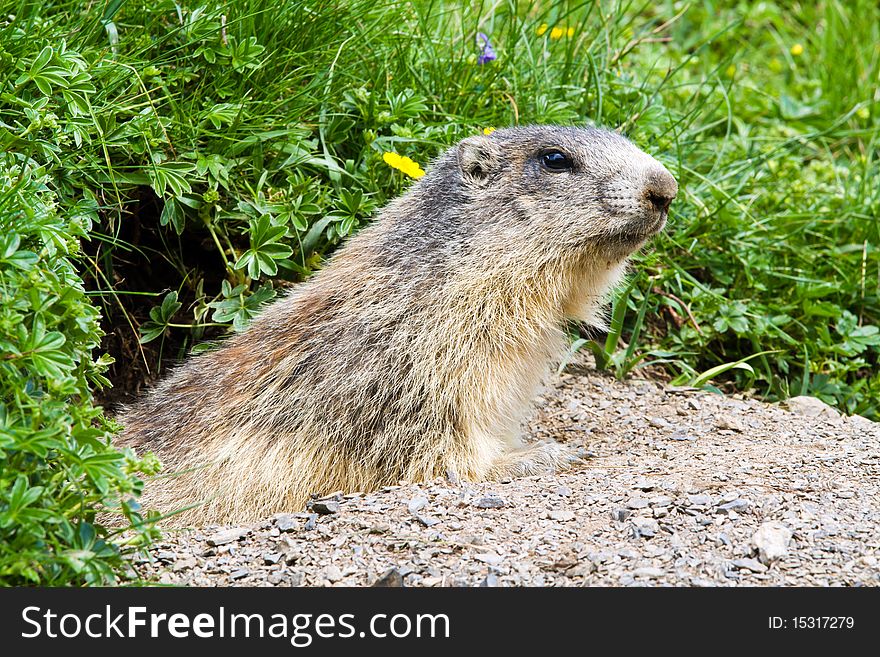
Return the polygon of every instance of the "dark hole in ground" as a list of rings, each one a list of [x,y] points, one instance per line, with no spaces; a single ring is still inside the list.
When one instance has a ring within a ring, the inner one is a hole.
[[[149,320],[149,310],[160,303],[167,292],[178,290],[178,300],[183,304],[175,320],[185,324],[191,322],[198,280],[202,280],[205,293],[210,294],[219,289],[225,274],[224,264],[207,230],[197,230],[190,221],[180,237],[168,226],[160,226],[161,200],[148,188],[141,188],[127,206],[122,221],[112,227],[105,219],[94,233],[115,236],[112,241],[94,236],[82,246],[89,257],[85,262],[83,275],[88,291],[103,291],[92,299],[101,309],[103,336],[100,353],[109,353],[116,360],[106,373],[113,387],[95,391],[96,401],[112,414],[123,404],[132,402],[143,390],[183,357],[191,347],[192,335],[188,329],[173,329],[164,336],[146,344],[140,345],[138,327]],[[211,339],[223,334],[225,329],[212,327],[206,330],[203,339]],[[111,285],[116,294],[110,294]]]

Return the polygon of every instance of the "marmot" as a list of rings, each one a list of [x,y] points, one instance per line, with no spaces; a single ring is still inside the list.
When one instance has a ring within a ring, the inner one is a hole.
[[[145,503],[166,512],[201,503],[173,519],[175,524],[244,523],[282,511],[301,510],[312,493],[367,491],[398,482],[426,480],[452,472],[471,481],[544,472],[569,462],[571,451],[557,443],[522,444],[519,426],[545,371],[566,348],[566,320],[602,324],[603,297],[622,278],[628,256],[663,228],[678,183],[661,164],[614,131],[531,125],[466,138],[439,157],[411,189],[381,210],[373,223],[348,240],[313,277],[264,310],[246,331],[231,338],[219,349],[191,359],[158,384],[143,400],[123,412],[121,444],[156,452],[168,474],[146,485]]]

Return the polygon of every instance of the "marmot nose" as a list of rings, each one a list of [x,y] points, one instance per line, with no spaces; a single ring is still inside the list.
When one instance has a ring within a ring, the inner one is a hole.
[[[678,186],[675,180],[669,172],[664,169],[658,169],[651,172],[648,176],[645,191],[647,198],[657,212],[662,212],[666,211],[677,193]]]

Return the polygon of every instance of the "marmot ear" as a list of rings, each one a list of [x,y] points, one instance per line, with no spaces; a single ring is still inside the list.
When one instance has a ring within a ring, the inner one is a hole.
[[[460,142],[457,151],[458,164],[464,181],[468,184],[480,187],[485,187],[490,183],[494,175],[501,169],[502,163],[501,150],[498,144],[487,136],[477,135],[466,139]]]

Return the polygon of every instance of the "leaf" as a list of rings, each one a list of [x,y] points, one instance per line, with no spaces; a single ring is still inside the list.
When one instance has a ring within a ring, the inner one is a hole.
[[[713,378],[731,369],[743,369],[748,371],[754,373],[753,368],[746,362],[760,356],[772,353],[778,353],[778,350],[766,350],[748,356],[734,362],[726,363],[713,367],[692,379],[691,385],[695,387],[699,387]]]
[[[186,174],[190,173],[195,169],[195,165],[191,163],[179,162],[163,162],[165,163],[155,164],[149,170],[149,174],[153,188],[158,196],[164,197],[167,189],[171,190],[175,196],[181,196],[192,191],[190,184],[187,179]]]
[[[46,66],[51,59],[54,53],[53,47],[46,45],[34,60],[29,70],[30,77],[32,78],[42,69]]]
[[[183,209],[177,199],[172,197],[165,200],[164,206],[160,215],[160,225],[164,226],[170,224],[178,235],[182,234],[184,227],[186,218]]]

